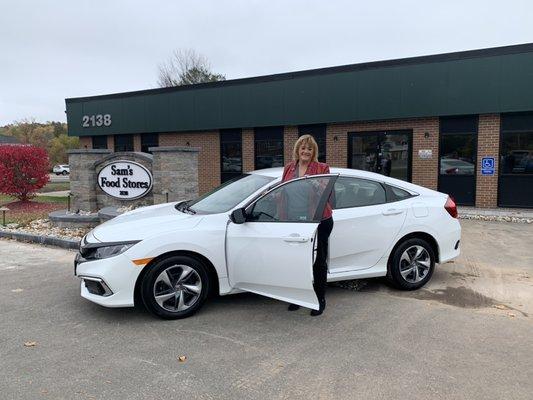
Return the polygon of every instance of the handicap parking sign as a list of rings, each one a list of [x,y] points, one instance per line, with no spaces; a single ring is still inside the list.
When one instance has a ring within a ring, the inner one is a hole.
[[[483,157],[481,163],[481,167],[482,175],[494,175],[495,169],[495,158],[493,157]]]

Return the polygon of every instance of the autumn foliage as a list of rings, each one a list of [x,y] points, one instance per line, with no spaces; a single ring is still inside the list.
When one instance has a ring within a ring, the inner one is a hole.
[[[43,187],[49,181],[48,168],[48,155],[44,149],[27,145],[0,145],[0,193],[15,196],[20,200],[25,201],[35,196],[36,191]]]

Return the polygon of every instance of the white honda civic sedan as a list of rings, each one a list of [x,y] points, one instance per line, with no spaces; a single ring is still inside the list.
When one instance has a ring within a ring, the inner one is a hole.
[[[334,224],[329,243],[328,282],[375,277],[384,277],[397,288],[405,290],[419,289],[430,280],[436,263],[444,263],[458,256],[461,231],[455,203],[448,195],[386,176],[359,170],[332,168],[331,174],[308,176],[281,183],[282,168],[271,168],[243,175],[194,200],[144,207],[123,214],[95,228],[83,238],[75,262],[75,273],[81,280],[81,296],[106,307],[129,307],[141,301],[153,315],[168,319],[188,317],[200,309],[211,292],[225,295],[246,291],[318,310],[318,301],[314,291],[312,267],[316,251],[316,231],[327,203],[332,204]]]

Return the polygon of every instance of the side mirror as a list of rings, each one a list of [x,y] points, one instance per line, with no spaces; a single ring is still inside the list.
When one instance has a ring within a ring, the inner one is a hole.
[[[246,216],[244,208],[240,208],[235,210],[231,213],[231,214],[230,218],[233,223],[237,224],[241,224],[245,222],[246,222]]]

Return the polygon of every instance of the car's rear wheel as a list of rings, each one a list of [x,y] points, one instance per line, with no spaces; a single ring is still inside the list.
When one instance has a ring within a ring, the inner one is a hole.
[[[425,240],[418,238],[412,238],[405,241],[396,247],[389,261],[387,280],[395,287],[402,290],[415,290],[425,285],[431,279],[435,266],[435,254],[433,248]]]
[[[146,308],[153,314],[164,319],[177,319],[189,317],[201,308],[207,297],[210,288],[209,275],[205,266],[195,258],[187,256],[172,256],[161,260],[151,267],[144,277],[142,283],[141,295]]]
[[[66,175],[69,173],[65,170],[63,170],[62,173],[62,175]]]

